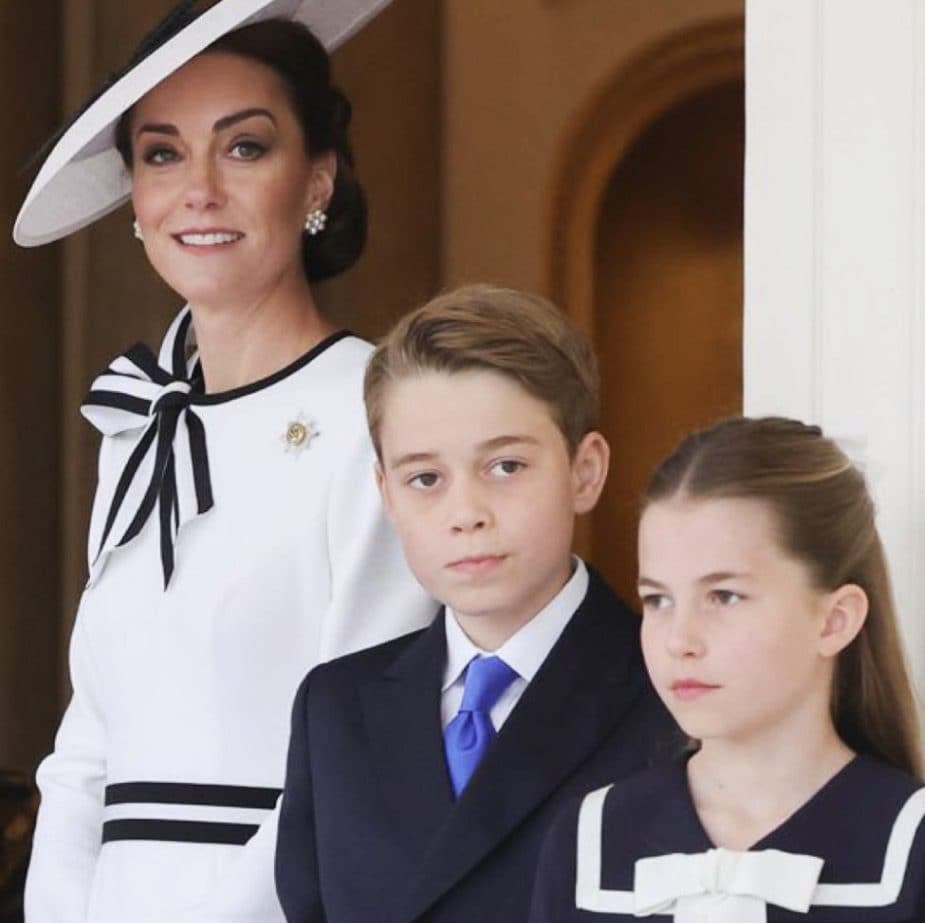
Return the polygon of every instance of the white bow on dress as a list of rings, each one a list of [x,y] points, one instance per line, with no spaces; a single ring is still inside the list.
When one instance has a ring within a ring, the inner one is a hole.
[[[635,864],[634,895],[634,915],[639,917],[672,912],[675,923],[766,923],[768,903],[802,914],[808,911],[824,862],[820,858],[775,850],[753,851],[734,851],[720,848],[697,854],[671,854],[638,860]]]

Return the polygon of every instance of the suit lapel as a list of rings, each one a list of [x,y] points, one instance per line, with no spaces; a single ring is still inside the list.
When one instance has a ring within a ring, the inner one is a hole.
[[[368,682],[362,691],[373,773],[378,779],[397,836],[417,862],[453,807],[453,797],[444,761],[440,712],[440,697],[446,653],[443,613],[405,649],[382,675]]]
[[[639,693],[642,667],[630,668],[638,653],[638,620],[594,574],[588,594],[503,727],[474,776],[446,820],[427,855],[401,919],[411,920],[417,917],[488,854],[566,780],[612,730]]]

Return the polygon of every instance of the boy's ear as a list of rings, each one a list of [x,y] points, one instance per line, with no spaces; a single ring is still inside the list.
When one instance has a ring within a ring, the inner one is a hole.
[[[387,482],[381,462],[377,461],[374,466],[375,479],[382,503],[384,512],[389,520],[392,521],[392,504]]]
[[[857,584],[845,584],[828,594],[825,601],[826,613],[818,641],[818,648],[821,655],[828,658],[835,657],[855,639],[863,627],[869,611],[869,602],[866,592]]]
[[[584,436],[574,451],[572,462],[573,507],[576,514],[588,513],[595,506],[603,488],[609,467],[610,451],[607,441],[600,432],[592,431]]]

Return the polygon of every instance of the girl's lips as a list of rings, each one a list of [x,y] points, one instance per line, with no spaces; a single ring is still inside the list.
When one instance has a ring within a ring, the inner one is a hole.
[[[671,690],[676,697],[682,701],[691,701],[719,688],[720,686],[708,684],[692,679],[684,679],[676,682],[671,685]]]

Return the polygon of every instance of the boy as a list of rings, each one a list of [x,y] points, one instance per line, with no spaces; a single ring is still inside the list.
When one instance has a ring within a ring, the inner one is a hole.
[[[428,629],[318,667],[305,679],[296,698],[277,850],[277,888],[289,923],[518,923],[528,916],[533,873],[543,832],[563,801],[645,766],[673,738],[673,727],[648,685],[638,646],[638,618],[570,551],[575,515],[592,510],[604,484],[609,458],[608,444],[595,428],[598,398],[597,366],[589,346],[554,307],[536,296],[476,285],[441,296],[403,319],[373,355],[364,380],[367,416],[378,459],[376,475],[385,507],[417,579],[445,607]]]

